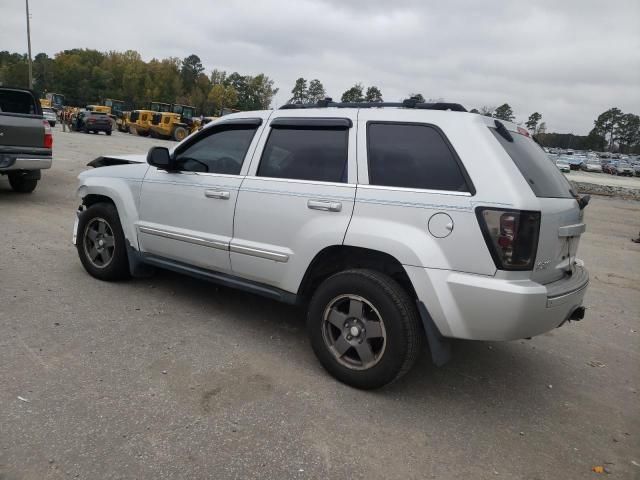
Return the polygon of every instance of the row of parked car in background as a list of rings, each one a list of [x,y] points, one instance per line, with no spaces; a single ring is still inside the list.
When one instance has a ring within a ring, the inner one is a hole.
[[[568,173],[572,170],[580,170],[588,172],[599,172],[621,176],[640,176],[640,156],[603,152],[599,153],[590,151],[586,152],[570,150],[562,150],[545,148],[549,157],[563,173]]]

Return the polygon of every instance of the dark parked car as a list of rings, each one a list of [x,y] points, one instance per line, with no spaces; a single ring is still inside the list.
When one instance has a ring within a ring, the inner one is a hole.
[[[112,122],[110,117],[106,113],[87,111],[80,111],[77,115],[75,122],[76,131],[82,131],[86,133],[92,132],[93,133],[97,133],[103,130],[107,135],[111,135],[112,131]]]
[[[606,163],[603,164],[602,168],[604,173],[607,173],[612,175],[616,175],[617,169],[617,161],[613,160],[613,161]]]

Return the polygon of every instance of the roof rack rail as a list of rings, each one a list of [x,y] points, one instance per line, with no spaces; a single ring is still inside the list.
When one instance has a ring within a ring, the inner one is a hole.
[[[460,104],[456,103],[441,102],[433,103],[427,103],[419,102],[414,98],[405,99],[401,102],[333,102],[332,98],[328,97],[315,103],[298,103],[286,104],[280,107],[280,109],[301,109],[334,107],[339,108],[376,108],[387,107],[406,108],[436,110],[448,110],[462,112],[467,112],[466,108]]]

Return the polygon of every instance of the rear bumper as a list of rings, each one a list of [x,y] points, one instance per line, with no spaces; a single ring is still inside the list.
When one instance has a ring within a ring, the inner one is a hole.
[[[110,124],[106,125],[100,124],[86,124],[83,128],[87,130],[98,131],[111,131],[112,129],[112,125]]]
[[[13,158],[10,158],[3,162],[0,157],[0,173],[4,173],[17,170],[39,170],[52,168],[52,157],[22,158],[23,157]]]
[[[581,306],[589,281],[588,272],[579,265],[573,275],[545,286],[530,280],[510,280],[443,270],[426,269],[417,267],[405,267],[420,299],[425,305],[442,335],[446,337],[475,340],[513,340],[535,336],[553,329],[566,322],[574,311]]]

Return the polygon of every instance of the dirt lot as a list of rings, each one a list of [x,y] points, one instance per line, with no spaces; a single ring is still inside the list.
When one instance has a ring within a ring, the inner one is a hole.
[[[406,378],[389,388],[374,392],[357,391],[335,382],[319,367],[307,342],[300,310],[170,273],[160,273],[151,279],[112,284],[98,282],[84,273],[70,240],[75,208],[76,175],[99,153],[144,152],[151,145],[165,142],[115,133],[112,137],[63,133],[55,127],[55,168],[46,172],[34,195],[12,194],[5,178],[0,180],[0,228],[3,249],[0,258],[0,480],[77,478],[86,479],[250,478],[295,479],[351,478],[355,479],[436,478],[582,479],[603,477],[591,471],[594,466],[606,467],[612,478],[640,478],[640,246],[629,241],[640,229],[640,203],[595,197],[586,212],[588,227],[579,252],[591,270],[592,282],[586,300],[587,318],[532,340],[503,343],[458,342],[454,347],[454,360],[442,369],[431,366],[425,356]]]

